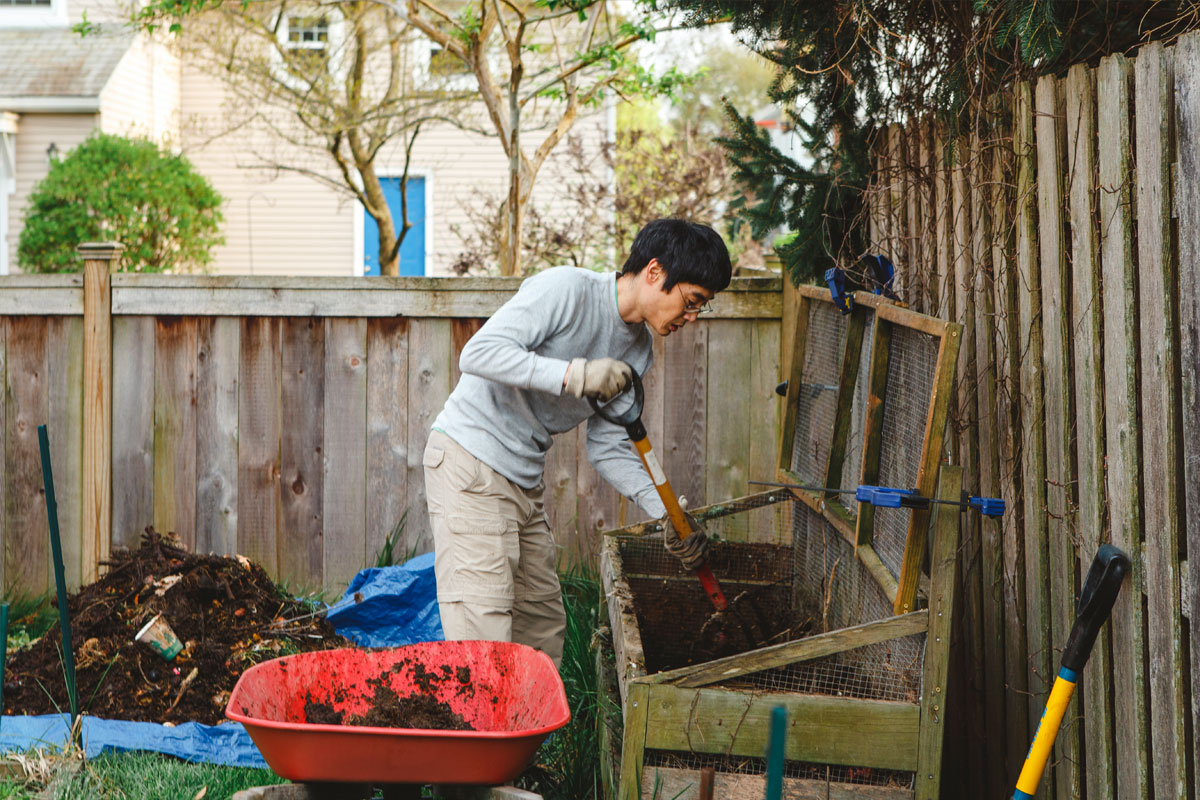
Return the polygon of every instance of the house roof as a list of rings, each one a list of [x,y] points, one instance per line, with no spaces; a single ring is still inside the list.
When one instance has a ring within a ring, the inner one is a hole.
[[[8,98],[97,97],[132,42],[134,33],[126,31],[106,32],[83,36],[67,28],[43,30],[0,30],[0,93]]]

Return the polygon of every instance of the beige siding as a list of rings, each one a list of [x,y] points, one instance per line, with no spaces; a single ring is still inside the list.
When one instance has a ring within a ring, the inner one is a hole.
[[[100,95],[102,131],[119,135],[148,137],[161,143],[177,144],[179,140],[180,68],[179,59],[172,48],[145,36],[139,36],[121,60]]]
[[[129,12],[127,8],[112,0],[65,0],[67,4],[67,15],[71,24],[79,23],[86,12],[88,21],[94,23],[104,23],[108,22],[121,23],[128,21],[129,17]]]
[[[9,214],[10,265],[13,272],[22,272],[16,258],[16,252],[28,197],[37,182],[43,179],[48,171],[47,149],[52,142],[56,145],[60,154],[64,155],[88,136],[97,124],[99,116],[91,114],[21,114],[19,121],[19,131],[15,139],[16,161],[16,193],[10,197]]]
[[[224,113],[225,92],[211,78],[185,63],[182,73],[182,143],[184,152],[198,170],[209,178],[225,199],[223,232],[227,243],[215,251],[215,271],[224,274],[353,275],[355,215],[351,203],[309,177],[263,169],[255,152],[269,152],[270,145],[261,133],[244,128],[221,136]],[[310,157],[298,163],[313,167]]]

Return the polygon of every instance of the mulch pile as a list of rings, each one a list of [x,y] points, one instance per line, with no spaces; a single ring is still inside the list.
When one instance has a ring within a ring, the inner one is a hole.
[[[284,654],[349,646],[321,615],[311,616],[308,607],[282,594],[262,568],[241,556],[233,558],[188,553],[148,527],[138,550],[115,553],[106,575],[67,598],[76,663],[80,710],[97,717],[141,721],[218,723],[224,720],[224,709],[238,677],[252,664]],[[30,648],[10,655],[3,685],[4,712],[12,714],[52,713],[69,710],[60,651],[61,636],[57,625]],[[133,638],[146,622],[161,612],[185,647],[171,663]],[[297,619],[282,629],[278,622],[285,619]]]

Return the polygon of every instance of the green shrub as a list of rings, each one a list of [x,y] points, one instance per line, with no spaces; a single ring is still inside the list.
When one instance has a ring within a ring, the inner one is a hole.
[[[18,247],[18,261],[24,270],[35,272],[73,272],[82,268],[75,249],[82,242],[118,241],[127,247],[121,262],[123,270],[145,272],[186,271],[206,268],[211,259],[210,249],[224,241],[219,232],[221,197],[204,177],[195,172],[187,158],[162,151],[154,142],[96,132],[53,166],[31,194]]]

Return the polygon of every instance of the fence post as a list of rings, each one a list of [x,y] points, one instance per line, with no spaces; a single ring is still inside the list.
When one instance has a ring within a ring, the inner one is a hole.
[[[115,242],[79,244],[77,251],[84,261],[83,434],[82,485],[82,583],[95,581],[99,573],[99,562],[110,556],[112,499],[112,354],[111,273],[125,246]]]

